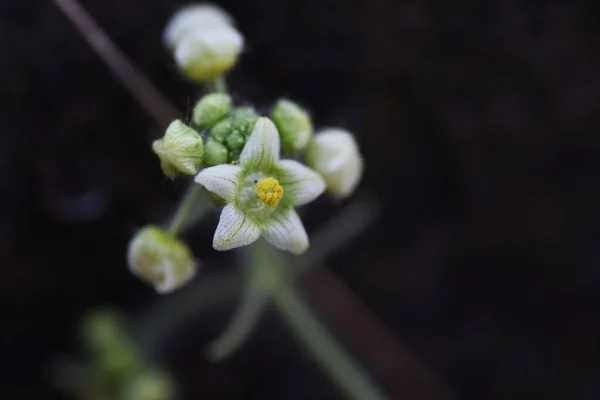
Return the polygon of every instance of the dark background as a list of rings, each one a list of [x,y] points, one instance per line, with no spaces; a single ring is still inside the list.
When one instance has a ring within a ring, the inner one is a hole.
[[[339,125],[357,133],[366,161],[366,173],[358,193],[373,193],[382,204],[382,216],[367,232],[329,260],[330,267],[419,359],[423,361],[458,399],[600,399],[599,234],[600,174],[598,128],[600,96],[599,19],[593,4],[579,1],[454,1],[450,2],[377,0],[231,1],[218,3],[234,15],[247,40],[246,53],[228,81],[237,100],[265,107],[283,94],[308,106],[318,126]],[[88,307],[111,303],[134,315],[158,295],[128,273],[124,259],[127,241],[138,226],[164,219],[175,205],[185,185],[165,181],[148,144],[161,130],[120,84],[51,1],[0,2],[0,362],[0,399],[63,398],[45,379],[45,366],[57,354],[77,354],[77,323]],[[201,357],[204,344],[216,334],[230,313],[225,307],[210,319],[178,332],[177,342],[163,362],[174,372],[186,398],[243,399],[336,399],[336,394],[273,314],[269,314],[250,343],[228,362],[212,366]],[[113,39],[175,104],[186,112],[200,92],[182,79],[161,43],[161,29],[181,2],[152,0],[81,1]],[[197,232],[189,239],[200,258],[219,260],[210,249],[211,230]],[[316,216],[334,215],[339,208],[324,199],[313,208]],[[313,216],[306,221],[310,230],[320,223]],[[416,392],[414,399],[436,398]]]

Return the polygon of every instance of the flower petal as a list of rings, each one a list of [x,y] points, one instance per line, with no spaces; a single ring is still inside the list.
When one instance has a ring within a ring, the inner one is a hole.
[[[279,134],[274,124],[267,117],[261,117],[256,122],[253,130],[244,147],[240,156],[240,163],[243,169],[250,168],[265,169],[274,165],[279,161],[280,141]]]
[[[222,164],[216,166],[210,167],[203,170],[195,177],[195,181],[205,187],[209,191],[214,193],[221,197],[228,202],[231,202],[237,193],[239,176],[241,169],[240,167],[235,165]]]
[[[261,226],[261,232],[266,240],[278,249],[289,251],[295,254],[300,254],[307,250],[309,245],[308,237],[301,220],[294,209],[291,209],[275,214]]]
[[[282,170],[282,174],[280,182],[283,186],[285,192],[291,192],[294,197],[294,204],[298,205],[302,205],[310,202],[317,198],[326,188],[325,180],[317,172],[294,160],[283,160],[278,164]]]
[[[213,248],[219,251],[223,251],[251,244],[259,238],[260,232],[258,228],[244,213],[239,210],[232,204],[228,204],[223,210],[213,239]]]
[[[169,262],[165,262],[165,263],[157,267],[155,272],[162,278],[154,282],[154,286],[156,291],[161,294],[165,294],[170,293],[183,286],[195,277],[197,264],[195,262],[188,265],[175,265]]]

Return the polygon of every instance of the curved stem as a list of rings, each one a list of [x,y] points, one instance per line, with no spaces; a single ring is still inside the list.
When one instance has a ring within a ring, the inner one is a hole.
[[[246,268],[247,274],[244,291],[236,312],[226,329],[220,336],[208,345],[207,352],[208,358],[214,361],[219,361],[227,357],[233,353],[242,345],[252,332],[266,308],[264,307],[268,300],[269,292],[262,281],[262,278],[259,270],[253,266]]]
[[[101,58],[109,68],[129,91],[138,102],[153,118],[160,127],[165,127],[180,114],[173,104],[165,97],[161,93],[143,73],[116,45],[77,1],[73,0],[54,0],[55,3],[71,21],[87,42]]]
[[[187,227],[192,225],[207,214],[211,207],[210,201],[202,196],[202,187],[194,182],[190,182],[188,188],[171,221],[167,230],[167,233],[172,236],[176,236]]]
[[[263,253],[261,264],[254,266],[261,269],[264,282],[271,282],[271,298],[277,309],[296,337],[304,346],[346,398],[354,400],[383,400],[388,398],[383,392],[355,362],[306,303],[289,277],[285,272],[285,266],[278,254],[269,245],[265,244],[255,251]]]

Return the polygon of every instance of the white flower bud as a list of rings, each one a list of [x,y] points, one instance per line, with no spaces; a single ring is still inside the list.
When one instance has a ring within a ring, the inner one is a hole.
[[[175,50],[175,60],[181,70],[189,79],[199,83],[211,79],[215,78],[225,73],[235,65],[242,50],[244,43],[243,37],[234,27],[219,27],[208,30],[195,30],[184,36],[177,44]]]
[[[168,235],[160,228],[153,226],[148,226],[138,231],[130,243],[128,251],[128,264],[132,273],[155,287],[156,291],[162,294],[169,293],[180,287],[192,279],[195,275],[197,264],[191,252],[185,243],[174,237]]]
[[[164,45],[172,50],[182,38],[186,36],[191,32],[197,30],[209,30],[217,28],[232,26],[232,18],[223,10],[216,6],[209,4],[193,4],[185,6],[175,13],[168,23],[163,34]]]
[[[168,127],[163,138],[154,141],[152,145],[153,151],[157,154],[161,161],[161,167],[167,177],[172,178],[178,175],[193,175],[197,174],[203,158],[204,148],[202,139],[198,133],[193,129],[189,127],[179,120],[175,120]]]
[[[343,129],[331,128],[322,131],[315,136],[307,151],[306,159],[309,166],[321,174],[327,183],[327,190],[333,196],[339,198],[346,198],[352,194],[359,182],[363,172],[363,161],[357,144],[353,135]]]

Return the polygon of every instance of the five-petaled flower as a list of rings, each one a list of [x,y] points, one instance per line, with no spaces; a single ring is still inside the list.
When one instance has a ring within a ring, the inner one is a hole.
[[[195,181],[224,199],[227,203],[222,211],[213,241],[213,248],[221,251],[251,244],[262,235],[267,241],[277,248],[299,254],[308,249],[308,237],[294,206],[309,203],[320,195],[326,187],[324,179],[315,171],[294,160],[280,160],[280,136],[275,126],[268,118],[262,117],[257,120],[252,133],[248,139],[240,156],[239,165],[223,164],[204,169],[196,176]]]

